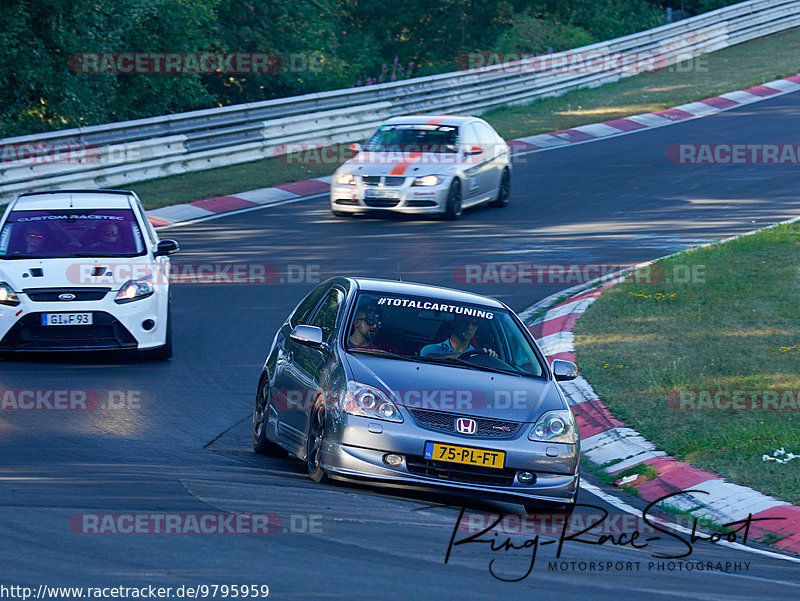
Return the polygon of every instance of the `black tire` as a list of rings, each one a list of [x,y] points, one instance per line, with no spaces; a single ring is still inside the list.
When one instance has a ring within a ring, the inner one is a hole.
[[[461,183],[458,178],[454,178],[449,191],[445,209],[443,216],[445,220],[456,220],[462,215],[462,198]]]
[[[264,455],[283,458],[287,456],[287,452],[279,446],[271,441],[266,436],[266,425],[268,413],[267,402],[267,389],[269,384],[265,375],[262,375],[259,381],[258,388],[256,394],[253,416],[252,441],[253,445],[253,450],[257,453]]]
[[[489,203],[490,206],[495,207],[504,207],[508,205],[510,194],[510,172],[506,167],[502,174],[497,198],[493,201]]]
[[[145,359],[153,361],[162,361],[169,360],[173,355],[172,326],[171,303],[168,304],[167,321],[167,327],[166,340],[163,346],[152,349],[145,350],[143,353]]]
[[[310,419],[306,447],[306,463],[309,476],[311,480],[319,483],[327,481],[327,475],[321,466],[319,455],[324,442],[325,422],[325,410],[323,404],[318,404],[313,411]]]

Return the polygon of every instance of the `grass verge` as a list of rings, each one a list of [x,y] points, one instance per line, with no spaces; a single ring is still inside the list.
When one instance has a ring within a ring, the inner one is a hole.
[[[606,291],[578,321],[575,331],[576,351],[581,370],[613,413],[671,455],[736,482],[800,505],[800,459],[783,464],[762,459],[780,449],[800,455],[800,268],[800,223],[768,229],[733,241],[687,251],[659,262],[647,273],[643,273]]]
[[[800,73],[800,27],[705,55],[658,72],[642,74],[596,88],[574,91],[558,97],[540,100],[524,106],[497,109],[482,115],[504,138],[510,139],[568,128],[666,108]],[[285,160],[265,159],[259,161],[210,170],[179,175],[132,184],[147,209],[228,194],[331,174],[338,165],[334,164],[287,165]]]

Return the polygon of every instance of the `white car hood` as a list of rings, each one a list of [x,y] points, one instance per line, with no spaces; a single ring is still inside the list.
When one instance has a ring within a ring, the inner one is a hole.
[[[344,173],[373,176],[390,175],[419,177],[431,174],[441,175],[454,173],[462,168],[472,166],[459,159],[455,153],[366,152],[362,152],[345,162],[340,169]]]
[[[68,288],[91,287],[109,287],[113,290],[117,290],[128,280],[140,278],[152,273],[160,280],[166,263],[158,260],[154,262],[149,256],[136,257],[109,258],[97,257],[0,260],[0,281],[5,281],[17,292],[31,288]]]

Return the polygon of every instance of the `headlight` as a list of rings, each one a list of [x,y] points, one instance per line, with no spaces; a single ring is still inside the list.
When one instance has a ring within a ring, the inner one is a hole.
[[[434,186],[439,184],[442,180],[438,176],[434,175],[426,175],[428,176],[419,177],[414,180],[412,186]]]
[[[577,442],[576,437],[576,429],[573,416],[571,412],[567,410],[554,410],[546,413],[535,423],[529,435],[529,440],[539,441],[554,442],[574,444]]]
[[[354,185],[355,181],[353,174],[347,173],[341,173],[336,176],[336,183],[342,185]]]
[[[403,418],[394,403],[379,389],[356,382],[348,382],[347,389],[341,400],[341,409],[346,413],[376,419],[395,422],[403,422]]]
[[[127,281],[120,289],[115,298],[115,302],[119,304],[130,302],[151,296],[154,292],[152,280],[152,275],[148,275],[140,279]]]
[[[11,306],[16,306],[20,304],[20,302],[17,296],[11,287],[5,282],[0,282],[0,304]]]

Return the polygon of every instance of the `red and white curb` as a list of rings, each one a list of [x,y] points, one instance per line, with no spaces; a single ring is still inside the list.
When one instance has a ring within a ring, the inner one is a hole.
[[[205,219],[222,214],[237,212],[254,208],[274,205],[286,201],[327,193],[330,186],[331,176],[299,181],[240,193],[169,206],[147,211],[148,219],[157,227]]]
[[[791,92],[800,91],[800,74],[770,82],[743,90],[726,93],[719,96],[697,101],[655,112],[636,115],[604,122],[586,125],[564,130],[521,138],[510,142],[516,153],[530,150],[544,150],[612,137],[673,124],[684,120],[702,117]]]
[[[689,119],[704,117],[737,107],[800,90],[800,74],[753,87],[655,112],[581,126],[569,129],[512,140],[508,142],[513,154],[527,154],[619,136],[673,124]],[[213,218],[221,215],[270,206],[286,202],[328,193],[332,177],[328,176],[284,184],[277,186],[217,197],[147,211],[148,218],[156,226],[173,226],[189,222]]]
[[[581,438],[582,455],[609,474],[615,474],[634,466],[644,464],[658,472],[656,477],[638,484],[634,481],[630,484],[644,500],[654,501],[667,495],[690,489],[702,493],[685,493],[671,497],[668,504],[695,516],[709,519],[718,524],[724,524],[748,518],[781,518],[776,520],[755,523],[751,528],[750,536],[778,535],[781,539],[772,544],[775,548],[800,554],[800,507],[776,499],[749,488],[732,483],[715,474],[701,470],[668,456],[640,434],[613,417],[586,379],[580,376],[574,380],[561,383],[561,387],[575,415]],[[573,338],[573,329],[578,319],[603,291],[620,280],[613,280],[599,287],[581,292],[552,307],[530,325],[544,354],[550,359],[576,360]]]

